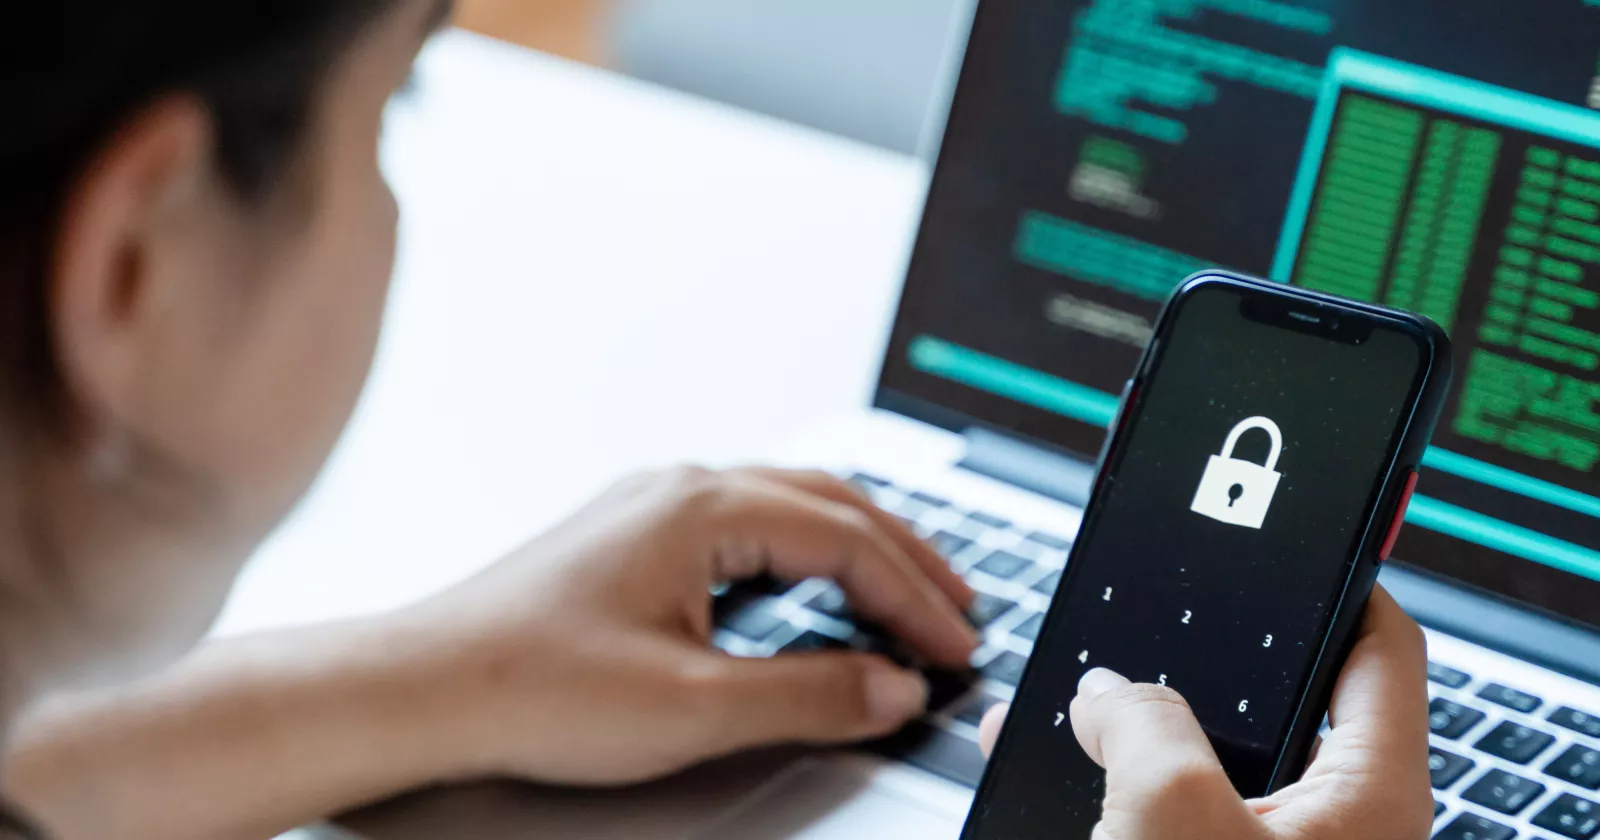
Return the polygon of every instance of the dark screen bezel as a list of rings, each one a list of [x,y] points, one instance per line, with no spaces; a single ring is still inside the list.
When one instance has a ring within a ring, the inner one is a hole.
[[[976,427],[1016,436],[1087,462],[1093,460],[1105,441],[1106,429],[917,371],[909,362],[909,350],[938,286],[930,242],[933,235],[928,222],[943,206],[954,203],[950,196],[951,145],[947,142],[941,145],[901,294],[888,347],[875,390],[874,405],[954,432]],[[996,23],[998,4],[978,0],[967,45],[967,56],[995,48],[1001,29]],[[968,59],[960,71],[946,126],[962,125],[981,86],[981,70]]]

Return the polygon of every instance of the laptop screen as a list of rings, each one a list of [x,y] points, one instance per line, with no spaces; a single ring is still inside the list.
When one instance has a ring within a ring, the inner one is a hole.
[[[1455,340],[1457,374],[1396,558],[1592,626],[1600,626],[1600,110],[1600,0],[1018,0],[980,5],[880,387],[879,404],[951,428],[986,425],[1092,459],[1166,295],[1189,273],[1216,266],[1421,312],[1444,326]]]

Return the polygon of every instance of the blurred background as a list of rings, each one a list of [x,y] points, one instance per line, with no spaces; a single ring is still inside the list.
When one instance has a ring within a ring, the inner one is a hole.
[[[948,80],[951,39],[964,30],[974,0],[461,0],[457,22],[465,28],[578,61],[610,68],[639,78],[908,154],[925,153],[928,118]]]

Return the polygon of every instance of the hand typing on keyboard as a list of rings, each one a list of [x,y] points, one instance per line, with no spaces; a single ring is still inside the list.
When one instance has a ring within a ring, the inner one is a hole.
[[[1085,752],[1107,770],[1105,809],[1095,840],[1419,840],[1428,836],[1433,818],[1428,762],[1428,724],[1425,645],[1421,632],[1383,590],[1374,593],[1363,633],[1337,686],[1330,713],[1330,729],[1302,781],[1268,798],[1245,802],[1233,789],[1199,725],[1180,696],[1169,688],[1133,684],[1106,670],[1087,673],[1070,708],[1073,729]],[[1007,710],[999,706],[983,722],[984,749],[992,749]]]
[[[892,733],[923,712],[930,692],[925,678],[878,655],[817,646],[802,654],[763,659],[731,657],[711,646],[714,585],[769,576],[792,582],[818,577],[835,579],[856,612],[893,632],[934,663],[965,667],[978,641],[962,614],[974,593],[934,550],[848,485],[826,474],[749,469],[724,472],[677,470],[624,482],[566,523],[474,581],[413,613],[411,623],[458,653],[440,679],[456,686],[451,728],[457,744],[479,764],[472,771],[572,784],[615,784],[656,777],[717,755],[777,743],[847,743]]]
[[[723,754],[780,743],[837,744],[885,737],[962,690],[931,666],[926,677],[905,665],[966,667],[978,642],[966,616],[975,594],[937,551],[852,486],[825,474],[752,469],[717,472],[683,468],[624,481],[578,514],[478,576],[424,603],[368,619],[297,629],[217,643],[161,675],[134,685],[41,703],[7,746],[6,795],[58,837],[191,838],[261,836],[405,790],[464,779],[511,777],[549,783],[608,786],[653,778]],[[782,599],[797,583],[801,589],[836,587],[842,600],[827,607],[859,618],[881,645],[844,650],[838,637],[776,628],[801,608]],[[713,644],[731,632],[782,639],[786,655],[761,660],[733,655]],[[738,580],[762,600],[741,602],[723,587]],[[792,608],[774,617],[754,608],[775,603]]]

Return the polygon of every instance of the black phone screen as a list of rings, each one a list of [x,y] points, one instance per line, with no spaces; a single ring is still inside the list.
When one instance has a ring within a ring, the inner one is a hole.
[[[1180,300],[1120,443],[1112,451],[990,772],[968,824],[965,840],[1086,839],[1100,812],[1105,774],[1084,755],[1071,730],[1068,709],[1082,674],[1094,667],[1108,667],[1137,682],[1163,683],[1188,699],[1241,795],[1264,794],[1320,650],[1428,367],[1428,349],[1412,326],[1373,317],[1374,327],[1359,339],[1333,340],[1307,322],[1304,329],[1250,317],[1248,300],[1267,293],[1220,285],[1201,286]]]

